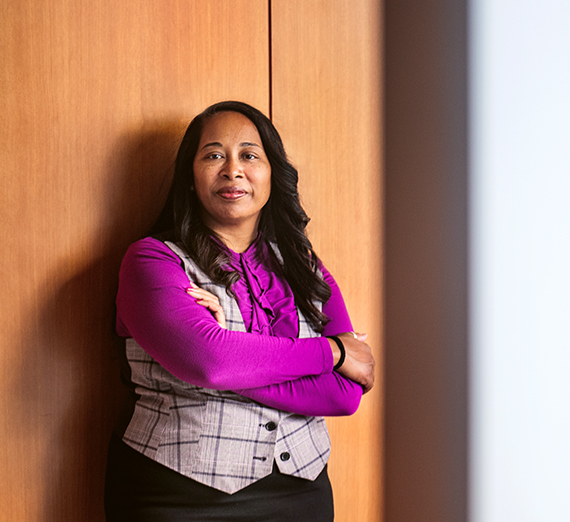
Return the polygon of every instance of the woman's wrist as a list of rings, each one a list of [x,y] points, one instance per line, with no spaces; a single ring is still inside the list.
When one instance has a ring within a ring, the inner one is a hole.
[[[345,361],[346,353],[345,347],[339,337],[333,335],[327,337],[331,346],[333,354],[333,370],[339,370]]]
[[[329,337],[325,337],[329,344],[331,349],[333,360],[333,367],[337,365],[337,364],[340,359],[341,354],[340,350],[335,342]]]

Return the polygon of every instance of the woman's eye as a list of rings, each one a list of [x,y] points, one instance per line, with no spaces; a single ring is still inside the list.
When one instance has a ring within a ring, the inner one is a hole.
[[[248,160],[252,160],[256,158],[255,154],[250,153],[246,153],[243,155],[244,159]]]
[[[212,153],[207,156],[207,159],[211,159],[213,160],[220,159],[222,157],[221,154],[217,153]]]

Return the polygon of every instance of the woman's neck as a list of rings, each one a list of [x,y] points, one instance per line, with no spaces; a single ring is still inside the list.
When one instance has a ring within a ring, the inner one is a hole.
[[[203,216],[204,224],[212,230],[227,247],[237,253],[245,252],[253,242],[257,239],[258,235],[259,215],[254,219],[245,220],[229,224],[227,223],[221,223],[208,218],[208,216]]]
[[[250,232],[248,232],[241,230],[230,230],[226,229],[222,230],[214,230],[214,231],[225,246],[237,253],[244,253],[258,237],[258,233],[257,229]]]

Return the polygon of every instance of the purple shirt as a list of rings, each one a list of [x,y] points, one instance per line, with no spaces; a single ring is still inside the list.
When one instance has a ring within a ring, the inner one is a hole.
[[[150,237],[132,244],[122,262],[117,300],[117,333],[123,337],[133,337],[150,355],[175,376],[190,383],[208,388],[227,389],[271,407],[304,415],[348,415],[357,410],[362,393],[360,386],[332,371],[333,359],[329,341],[323,337],[298,339],[298,319],[293,295],[287,283],[271,263],[263,244],[255,244],[242,254],[233,253],[232,269],[239,271],[241,276],[234,288],[247,333],[221,329],[209,311],[195,302],[186,292],[190,282],[178,257],[163,243]],[[338,285],[323,266],[323,274],[332,291],[331,297],[322,310],[331,320],[326,326],[324,336],[353,330]]]
[[[244,253],[236,253],[230,250],[231,259],[230,268],[240,274],[240,278],[233,287],[241,314],[248,332],[285,337],[298,337],[298,320],[296,306],[292,292],[284,278],[279,276],[280,267],[268,254],[268,247],[264,244],[253,243]]]

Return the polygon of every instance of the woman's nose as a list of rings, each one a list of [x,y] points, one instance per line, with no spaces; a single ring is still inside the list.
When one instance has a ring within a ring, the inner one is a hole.
[[[240,178],[238,177],[243,177],[243,168],[241,163],[238,158],[233,157],[229,156],[224,166],[222,174],[229,179]]]

